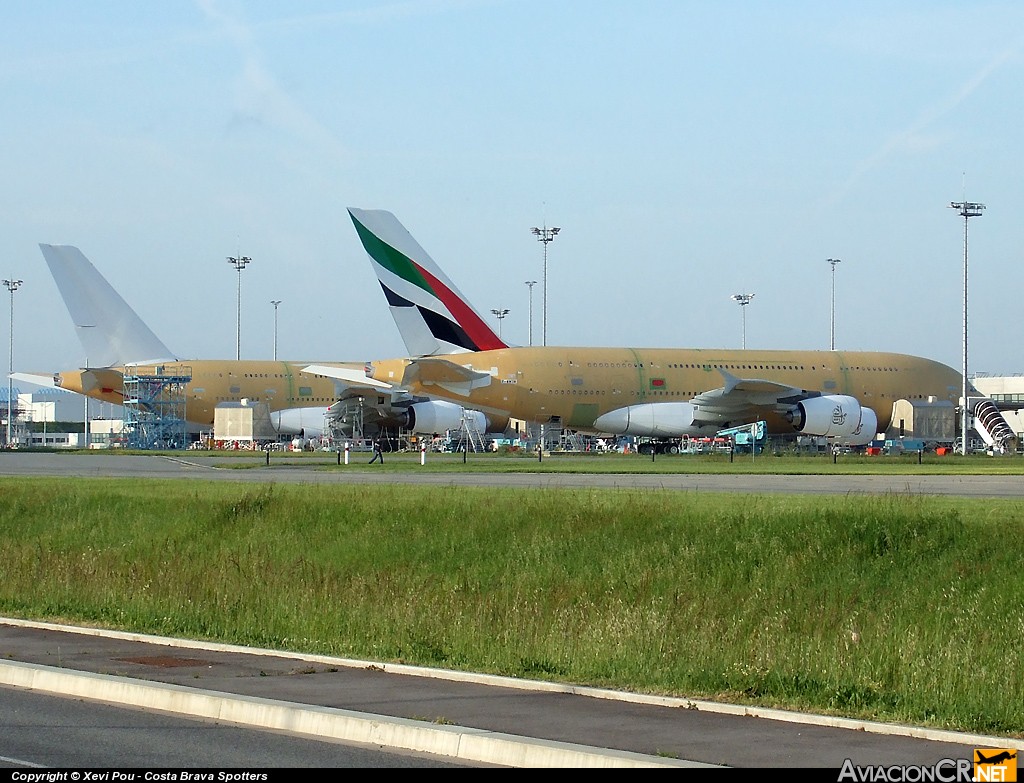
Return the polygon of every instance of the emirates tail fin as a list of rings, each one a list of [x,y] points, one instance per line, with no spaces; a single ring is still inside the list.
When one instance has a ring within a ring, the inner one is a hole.
[[[427,356],[495,349],[509,347],[491,329],[444,273],[392,213],[382,210],[368,210],[349,208],[348,212],[375,271],[393,316],[410,356]]]

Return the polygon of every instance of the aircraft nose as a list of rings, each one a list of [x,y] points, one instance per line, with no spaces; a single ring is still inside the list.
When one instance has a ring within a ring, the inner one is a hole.
[[[602,415],[597,418],[594,422],[594,426],[597,430],[614,434],[620,434],[627,431],[629,424],[629,412],[627,408],[621,408]]]

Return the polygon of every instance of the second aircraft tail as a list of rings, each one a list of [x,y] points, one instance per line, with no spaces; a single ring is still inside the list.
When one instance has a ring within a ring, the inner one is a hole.
[[[461,293],[391,212],[380,210],[349,208],[349,213],[361,241],[370,259],[408,352],[412,356],[426,356],[503,348],[507,346],[490,328]]]
[[[40,244],[40,248],[72,319],[80,342],[86,353],[86,363],[92,368],[104,368],[136,363],[147,364],[176,360],[172,353],[113,288],[77,247],[72,246]]]

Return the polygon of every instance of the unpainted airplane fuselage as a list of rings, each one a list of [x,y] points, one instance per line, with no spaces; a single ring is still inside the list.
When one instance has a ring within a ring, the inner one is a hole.
[[[188,422],[206,426],[213,425],[216,405],[223,402],[239,402],[244,399],[257,403],[266,403],[271,414],[285,409],[328,407],[337,399],[335,382],[331,379],[301,372],[310,362],[244,360],[194,360],[164,363],[157,366],[137,366],[78,370],[55,373],[55,382],[61,388],[107,402],[124,405],[124,373],[131,375],[192,378],[184,384],[185,418]],[[363,363],[330,363],[334,366],[363,370]]]
[[[623,407],[645,403],[683,402],[724,384],[720,369],[743,379],[766,379],[804,389],[851,396],[876,412],[879,432],[890,426],[893,403],[900,399],[920,400],[932,398],[957,404],[962,392],[962,374],[945,365],[925,358],[893,353],[834,351],[565,347],[518,347],[446,356],[451,362],[490,374],[492,382],[470,390],[433,383],[413,383],[412,391],[457,402],[496,417],[507,416],[534,422],[559,421],[566,427],[589,430],[600,415]],[[372,378],[393,383],[401,382],[409,358],[372,362]],[[771,432],[794,431],[776,410],[766,409],[762,412]]]

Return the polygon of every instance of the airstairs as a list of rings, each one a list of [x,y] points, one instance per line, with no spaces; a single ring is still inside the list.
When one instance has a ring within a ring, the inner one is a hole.
[[[1014,447],[1015,434],[993,401],[988,398],[973,398],[969,401],[973,403],[974,428],[987,446],[1001,452],[1011,451]]]
[[[559,441],[562,449],[566,451],[581,452],[586,450],[587,440],[583,435],[576,431],[570,430],[563,430]]]

